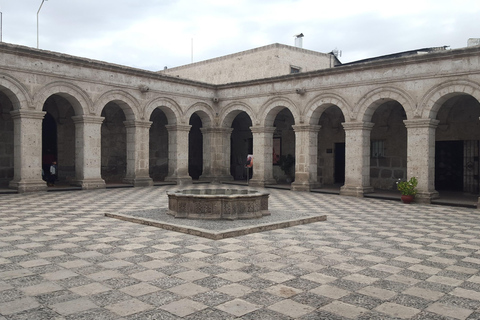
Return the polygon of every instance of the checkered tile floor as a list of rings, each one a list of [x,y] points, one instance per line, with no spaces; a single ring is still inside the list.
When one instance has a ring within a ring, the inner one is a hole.
[[[480,214],[477,210],[428,205],[404,205],[398,202],[345,197],[270,189],[270,208],[281,210],[326,212],[327,221],[220,240],[211,240],[105,217],[104,213],[120,213],[166,206],[166,190],[173,187],[154,187],[47,193],[0,195],[0,319],[210,319],[480,319]]]

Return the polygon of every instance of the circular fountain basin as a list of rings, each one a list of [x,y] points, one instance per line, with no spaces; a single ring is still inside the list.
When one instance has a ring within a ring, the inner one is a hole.
[[[169,202],[169,214],[177,218],[204,219],[221,219],[230,220],[259,218],[266,215],[270,215],[268,208],[268,201],[269,193],[255,190],[245,189],[219,189],[190,189],[171,191],[167,191]]]

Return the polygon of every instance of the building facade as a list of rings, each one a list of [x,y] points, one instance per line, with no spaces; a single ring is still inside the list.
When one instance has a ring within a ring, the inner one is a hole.
[[[480,88],[480,46],[371,60],[345,65],[332,64],[316,70],[234,82],[221,80],[215,83],[136,69],[14,45],[2,43],[0,47],[0,186],[13,188],[21,192],[44,190],[48,187],[42,179],[42,167],[57,159],[60,181],[87,189],[103,188],[109,183],[123,182],[138,186],[150,186],[156,181],[190,182],[194,179],[213,181],[245,179],[244,163],[248,154],[254,154],[254,163],[250,186],[260,186],[292,180],[292,190],[308,190],[332,184],[340,185],[342,195],[361,196],[377,189],[393,189],[397,180],[415,176],[419,180],[417,200],[427,202],[438,196],[438,190],[453,190],[479,194]],[[281,171],[278,162],[285,155],[294,155],[296,165],[288,172]],[[293,61],[284,61],[286,65],[302,65]]]

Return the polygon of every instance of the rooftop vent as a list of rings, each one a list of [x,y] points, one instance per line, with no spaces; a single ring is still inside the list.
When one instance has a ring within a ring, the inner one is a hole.
[[[302,48],[303,48],[303,37],[304,37],[303,33],[301,33],[299,34],[294,36],[295,38],[295,47]]]

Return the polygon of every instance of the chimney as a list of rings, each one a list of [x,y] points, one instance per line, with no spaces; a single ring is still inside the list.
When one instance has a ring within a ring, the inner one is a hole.
[[[299,34],[294,36],[295,38],[295,47],[302,48],[303,48],[303,37],[304,37],[303,33],[301,33]]]

